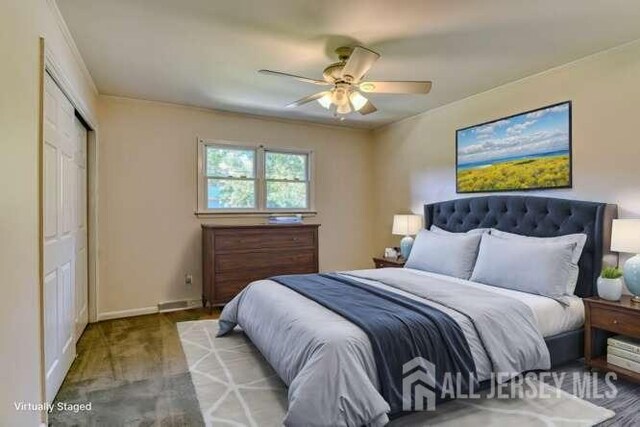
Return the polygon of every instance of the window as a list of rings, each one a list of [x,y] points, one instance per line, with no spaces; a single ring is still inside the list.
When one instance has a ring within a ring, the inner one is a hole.
[[[308,175],[308,154],[302,154],[283,152],[265,151],[266,200],[266,205],[267,209],[304,209],[308,208],[308,188],[309,184]]]
[[[198,185],[198,213],[259,213],[282,212],[307,212],[312,210],[312,190],[311,169],[312,153],[307,151],[266,148],[262,146],[245,146],[216,141],[208,142],[200,139],[198,153],[199,176]]]
[[[256,207],[256,173],[255,150],[238,148],[231,148],[208,146],[206,150],[207,209],[248,209]]]

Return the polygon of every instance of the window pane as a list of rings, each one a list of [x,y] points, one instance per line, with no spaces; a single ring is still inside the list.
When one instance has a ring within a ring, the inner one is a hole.
[[[243,178],[254,178],[255,151],[246,149],[242,149],[215,147],[210,146],[206,148],[207,158],[207,176]]]
[[[266,199],[267,208],[307,208],[307,183],[303,182],[267,182],[267,195]]]
[[[266,178],[269,179],[307,181],[307,154],[298,154],[271,152],[266,152]]]
[[[225,208],[255,208],[255,181],[251,180],[236,180],[214,179],[208,179],[207,206],[210,209]]]

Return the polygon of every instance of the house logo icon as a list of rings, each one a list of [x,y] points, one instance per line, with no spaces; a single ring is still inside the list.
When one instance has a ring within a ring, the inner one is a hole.
[[[421,357],[416,357],[403,365],[403,379],[402,383],[403,389],[403,411],[431,411],[435,410],[436,396],[434,389],[436,383],[435,376],[436,372],[434,364]]]

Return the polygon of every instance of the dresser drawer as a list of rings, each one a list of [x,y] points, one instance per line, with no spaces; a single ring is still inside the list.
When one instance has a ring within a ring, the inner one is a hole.
[[[215,236],[215,251],[249,251],[259,249],[278,249],[298,247],[311,247],[315,245],[315,231],[311,229],[284,229],[280,230],[274,229],[269,230],[251,229],[239,230],[227,230],[217,232]]]
[[[592,305],[590,309],[591,323],[592,327],[601,328],[609,331],[632,336],[637,336],[640,332],[637,326],[638,325],[638,321],[637,317],[630,313],[597,307]]]
[[[314,264],[301,264],[297,265],[290,265],[278,267],[269,266],[265,268],[221,273],[215,274],[215,303],[224,303],[229,301],[250,283],[262,279],[267,279],[273,276],[293,274],[301,274],[316,273],[317,271]]]
[[[253,281],[268,278],[274,276],[293,274],[300,274],[317,273],[316,266],[310,263],[308,264],[287,265],[279,266],[272,266],[256,269],[249,269],[225,272],[223,273],[216,273],[215,278],[216,284],[220,284],[224,285],[229,282],[244,282],[247,284]]]
[[[215,269],[216,273],[221,273],[240,270],[248,271],[258,269],[269,269],[281,271],[285,268],[290,266],[305,265],[315,265],[315,252],[312,250],[289,250],[287,251],[279,251],[257,252],[243,254],[233,253],[224,253],[216,255],[215,260]]]
[[[213,302],[216,304],[221,304],[229,302],[232,299],[243,289],[251,282],[244,279],[234,278],[230,278],[232,279],[222,280],[216,279],[216,284],[214,292]]]

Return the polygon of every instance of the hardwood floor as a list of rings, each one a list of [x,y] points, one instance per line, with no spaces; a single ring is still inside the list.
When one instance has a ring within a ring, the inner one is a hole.
[[[92,402],[91,411],[53,411],[49,416],[51,426],[201,426],[203,422],[195,392],[181,346],[175,324],[182,321],[218,318],[219,310],[209,316],[208,311],[197,309],[106,321],[89,325],[78,343],[78,355],[56,398],[56,402],[76,403]],[[621,380],[615,382],[619,393],[613,398],[587,398],[594,404],[614,410],[617,416],[601,426],[640,425],[640,416],[637,409],[640,398],[640,385]],[[567,374],[561,388],[571,393],[573,389],[571,374],[585,372],[585,366],[580,360],[555,370]],[[606,391],[606,385],[601,381],[599,391]]]
[[[210,316],[206,310],[196,309],[105,321],[89,325],[77,344],[77,356],[57,396],[54,405],[59,402],[72,404],[91,402],[91,411],[59,411],[54,409],[49,416],[49,424],[53,426],[121,426],[128,425],[195,426],[203,424],[198,403],[176,329],[175,323],[183,321],[216,318],[220,315],[217,310]]]

